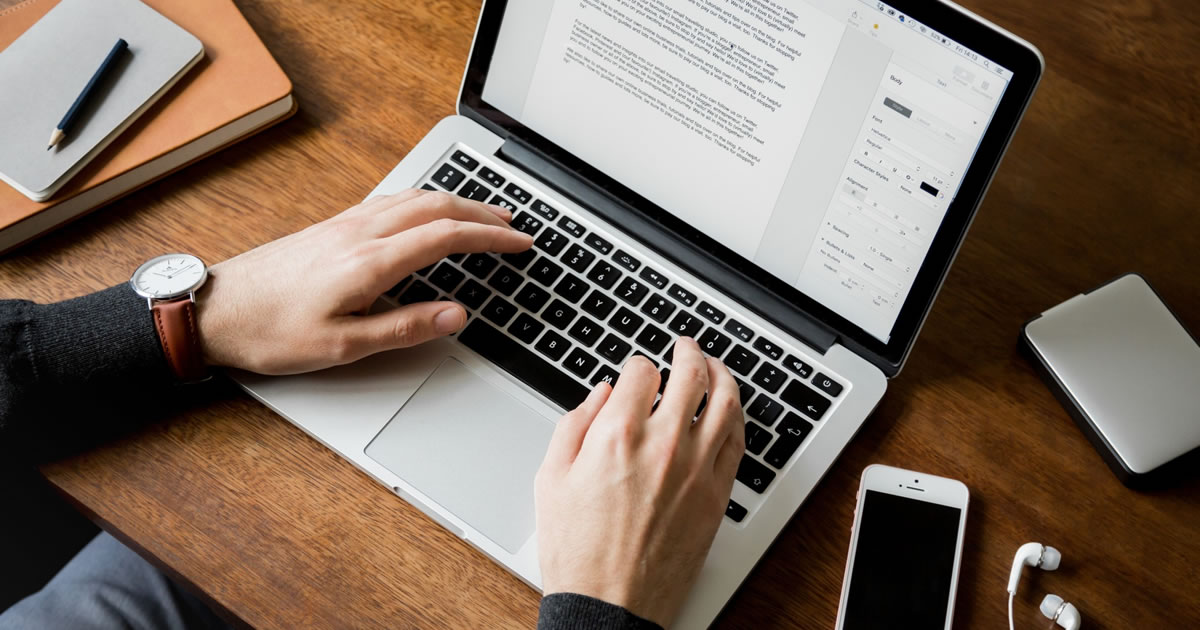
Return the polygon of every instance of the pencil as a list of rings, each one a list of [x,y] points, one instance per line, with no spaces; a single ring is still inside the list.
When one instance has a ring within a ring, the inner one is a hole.
[[[91,97],[103,77],[114,64],[114,60],[129,46],[124,39],[118,39],[100,66],[93,75],[51,135],[48,146],[47,151],[60,143],[75,120],[83,106]]]

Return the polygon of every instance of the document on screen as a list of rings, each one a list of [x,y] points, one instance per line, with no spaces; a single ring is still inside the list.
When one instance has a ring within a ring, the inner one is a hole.
[[[706,233],[720,235],[723,242],[744,257],[754,256],[842,35],[845,26],[806,4],[759,0],[574,0],[554,3],[525,105],[524,120],[530,127]]]

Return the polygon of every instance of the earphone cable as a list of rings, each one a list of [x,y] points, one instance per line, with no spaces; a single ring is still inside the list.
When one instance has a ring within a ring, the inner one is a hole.
[[[1008,614],[1009,620],[1010,630],[1014,630],[1013,615],[1013,601],[1016,593],[1010,593],[1008,600]]]

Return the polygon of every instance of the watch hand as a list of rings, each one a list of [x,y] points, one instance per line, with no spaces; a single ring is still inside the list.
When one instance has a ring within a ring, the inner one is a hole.
[[[172,275],[167,277],[168,279],[172,279],[176,276],[190,268],[195,266],[194,263],[178,270]]]

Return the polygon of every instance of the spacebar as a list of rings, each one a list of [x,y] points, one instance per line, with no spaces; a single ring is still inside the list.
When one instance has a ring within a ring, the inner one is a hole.
[[[532,351],[521,345],[481,319],[475,319],[458,336],[458,340],[469,348],[493,362],[535,390],[552,400],[565,410],[575,409],[587,396],[590,390],[568,376],[558,367],[546,361]]]

